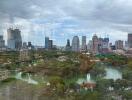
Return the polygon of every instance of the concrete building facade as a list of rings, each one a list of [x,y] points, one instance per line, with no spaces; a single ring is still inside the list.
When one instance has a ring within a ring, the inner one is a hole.
[[[78,36],[74,36],[72,42],[72,51],[79,52],[80,51],[80,47],[79,38]]]
[[[21,31],[19,29],[15,29],[9,28],[7,31],[7,42],[8,48],[12,49],[13,50],[20,50],[22,46],[22,42]]]

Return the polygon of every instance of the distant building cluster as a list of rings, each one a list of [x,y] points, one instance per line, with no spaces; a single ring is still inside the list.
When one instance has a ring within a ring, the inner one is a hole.
[[[109,49],[109,38],[98,38],[97,34],[96,36],[95,34],[92,38],[92,41],[91,39],[87,45],[86,38],[86,36],[82,36],[82,43],[80,47],[79,37],[78,36],[74,36],[72,42],[72,44],[71,49],[72,47],[71,51],[80,52],[87,52],[87,51],[95,54],[102,53],[107,53]],[[66,47],[67,49],[67,46]]]
[[[124,51],[132,54],[132,33],[128,33],[128,37],[127,41],[120,40],[116,40],[114,44],[110,43],[109,37],[108,36],[104,38],[98,37],[95,33],[90,41],[87,43],[87,38],[86,36],[82,36],[81,42],[78,36],[74,36],[70,44],[70,39],[67,39],[67,41],[66,45],[64,49],[61,46],[61,50],[69,51],[80,52],[88,52],[94,54],[100,54],[104,53],[117,52],[115,53],[121,52],[123,53]],[[58,48],[60,48],[55,45],[53,45],[53,40],[49,39],[49,37],[45,37],[45,47],[34,46],[30,41],[28,42],[23,42],[22,39],[21,32],[18,28],[12,29],[14,28],[11,28],[7,29],[7,45],[5,45],[5,41],[2,35],[0,35],[0,51],[9,50],[16,50],[21,51],[21,54],[26,55],[27,55],[28,50],[38,49],[39,50],[54,50]]]
[[[132,33],[129,33],[128,36],[128,40],[124,42],[123,40],[116,40],[114,44],[110,43],[110,41],[108,36],[104,38],[98,37],[95,33],[95,36],[94,34],[91,41],[90,39],[88,43],[87,44],[86,36],[82,36],[82,41],[81,44],[78,36],[75,36],[73,37],[71,45],[70,46],[70,41],[68,38],[67,43],[65,49],[67,51],[82,52],[88,52],[94,54],[104,54],[113,52],[124,51],[129,51],[129,53],[132,49]]]

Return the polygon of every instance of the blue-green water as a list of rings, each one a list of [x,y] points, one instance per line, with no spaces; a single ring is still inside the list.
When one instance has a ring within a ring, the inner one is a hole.
[[[112,80],[122,79],[122,72],[115,68],[111,67],[105,67],[106,75],[102,78],[107,79],[114,79]],[[78,84],[82,84],[83,82],[87,83],[85,82],[91,83],[95,83],[95,82],[94,78],[93,80],[90,74],[89,73],[83,78],[79,78],[77,81]]]

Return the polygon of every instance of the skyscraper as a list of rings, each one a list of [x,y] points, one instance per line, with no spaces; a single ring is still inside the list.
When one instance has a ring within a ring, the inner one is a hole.
[[[0,48],[6,47],[5,46],[5,40],[3,40],[3,36],[1,34],[0,36]]]
[[[103,48],[109,48],[109,38],[104,38],[103,41]]]
[[[53,40],[49,40],[49,37],[45,37],[45,48],[46,50],[50,50],[53,49]]]
[[[129,33],[128,36],[128,47],[131,48],[132,48],[132,33]]]
[[[28,48],[27,42],[23,42],[22,48],[26,49],[27,48]]]
[[[32,45],[32,43],[30,42],[28,42],[28,47],[31,47]]]
[[[115,40],[115,45],[116,49],[123,49],[123,41],[121,40],[117,40],[116,42]]]
[[[49,40],[48,43],[48,49],[52,49],[53,47],[53,40]]]
[[[98,38],[98,53],[108,53],[109,51],[109,38]]]
[[[9,28],[7,31],[7,42],[8,48],[15,50],[13,49],[17,50],[20,50],[22,46],[22,42],[21,31],[19,29],[15,29]]]
[[[45,49],[48,49],[49,45],[49,37],[45,37]]]
[[[82,50],[85,51],[86,51],[87,48],[86,43],[86,36],[82,36]]]
[[[80,49],[79,46],[80,48],[79,43],[79,37],[78,36],[74,36],[72,42],[72,51],[79,52],[80,50]]]
[[[34,48],[34,46],[30,40],[27,45],[27,48],[31,50],[35,49]]]
[[[93,47],[92,48],[93,44],[93,41],[91,40],[89,40],[87,48],[88,52],[92,53]]]
[[[109,51],[109,38],[103,38],[103,42],[102,49],[101,53],[108,53]]]
[[[127,50],[129,48],[128,43],[128,41],[125,41],[125,46],[123,47]]]
[[[71,40],[67,39],[66,50],[66,51],[70,51],[71,50],[70,41]]]
[[[97,45],[99,45],[99,41],[97,35],[95,34],[92,39],[93,43],[93,47],[92,45],[93,49],[93,53],[96,54],[100,51],[98,51],[99,46]]]
[[[103,41],[104,39],[100,37],[98,40],[98,49],[101,54],[103,47]]]

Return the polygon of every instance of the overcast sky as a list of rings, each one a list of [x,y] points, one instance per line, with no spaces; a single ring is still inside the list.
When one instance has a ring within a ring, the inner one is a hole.
[[[61,45],[65,45],[68,37],[71,40],[74,35],[78,35],[81,39],[82,34],[87,36],[87,40],[91,39],[92,35],[96,33],[99,37],[104,37],[108,34],[112,42],[119,39],[124,40],[128,39],[127,38],[127,34],[128,32],[132,32],[132,0],[0,0],[0,34],[4,34],[5,40],[6,36],[7,32],[6,33],[7,28],[12,27],[17,27],[21,29],[22,37],[23,37],[23,41],[31,41],[35,44],[44,45],[44,40],[45,36],[49,36],[50,38],[54,40],[54,44]]]

